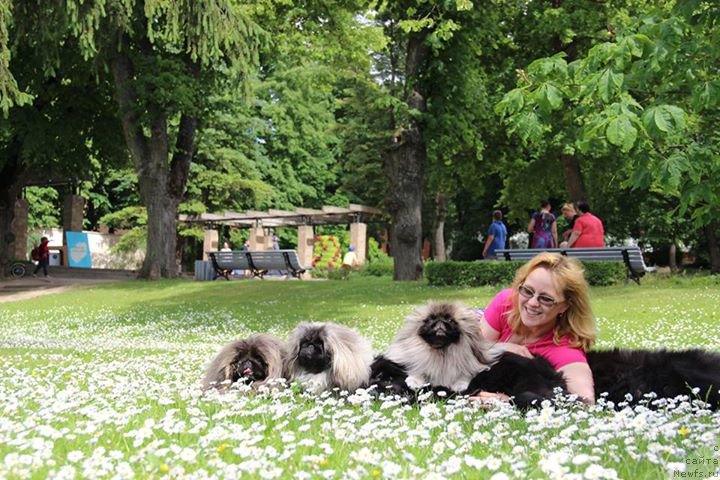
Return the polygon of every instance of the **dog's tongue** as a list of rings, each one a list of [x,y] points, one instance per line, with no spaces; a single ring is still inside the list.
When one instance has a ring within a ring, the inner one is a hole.
[[[244,369],[242,373],[244,377],[245,376],[251,376],[253,374],[253,370],[252,369],[248,367],[249,368]]]

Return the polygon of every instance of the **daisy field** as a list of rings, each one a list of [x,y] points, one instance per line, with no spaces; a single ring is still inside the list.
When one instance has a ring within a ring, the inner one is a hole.
[[[234,339],[265,331],[283,338],[299,321],[332,321],[350,326],[371,340],[375,351],[383,351],[412,307],[433,300],[460,300],[472,306],[484,306],[501,287],[467,288],[433,288],[423,283],[391,282],[388,278],[352,278],[348,281],[126,282],[76,290],[0,306],[0,478],[208,479],[213,478],[361,478],[552,478],[575,479],[652,478],[713,478],[720,467],[720,414],[709,411],[692,396],[664,401],[655,410],[644,406],[611,408],[602,401],[592,408],[570,403],[548,404],[526,414],[506,405],[486,411],[463,399],[409,405],[392,398],[376,400],[367,391],[308,394],[293,386],[252,394],[238,390],[225,394],[201,392],[203,369],[223,345]],[[592,301],[601,334],[597,348],[621,347],[682,349],[696,346],[720,352],[720,281],[707,276],[691,279],[645,279],[642,284],[592,288]]]

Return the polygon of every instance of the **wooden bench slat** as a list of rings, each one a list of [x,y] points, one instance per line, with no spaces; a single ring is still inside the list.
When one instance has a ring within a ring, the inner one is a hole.
[[[640,279],[646,272],[651,271],[645,264],[640,248],[637,246],[627,246],[624,247],[582,248],[560,249],[562,248],[544,249],[500,249],[496,250],[497,258],[509,261],[515,260],[520,261],[527,261],[533,258],[538,254],[542,252],[553,252],[570,257],[585,261],[623,261],[628,269],[628,277],[640,284]]]

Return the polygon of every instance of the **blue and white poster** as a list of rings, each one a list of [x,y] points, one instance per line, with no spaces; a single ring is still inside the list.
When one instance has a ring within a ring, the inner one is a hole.
[[[66,237],[68,252],[69,267],[88,268],[92,268],[92,260],[87,233],[81,232],[66,232]]]

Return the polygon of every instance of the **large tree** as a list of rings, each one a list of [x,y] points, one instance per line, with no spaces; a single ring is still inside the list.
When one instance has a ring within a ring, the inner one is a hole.
[[[457,29],[462,28],[460,22],[464,17],[463,12],[472,11],[473,2],[457,0],[457,2],[425,1],[403,1],[384,4],[380,12],[380,19],[386,27],[386,31],[389,41],[383,64],[385,71],[382,80],[387,89],[386,100],[390,113],[387,128],[390,132],[384,158],[384,170],[388,183],[385,205],[391,217],[390,238],[391,253],[394,259],[394,280],[417,280],[423,277],[423,265],[421,255],[423,235],[422,207],[426,180],[427,158],[428,107],[435,95],[445,95],[431,90],[431,70],[434,62],[442,61],[443,55],[452,55],[451,51],[445,48]]]
[[[257,47],[262,37],[261,30],[251,21],[242,4],[233,0],[90,0],[70,0],[63,2],[17,2],[15,8],[34,11],[34,18],[28,17],[27,29],[41,32],[49,26],[54,35],[48,39],[40,35],[34,41],[43,49],[44,41],[67,42],[69,36],[76,37],[84,57],[93,61],[100,82],[105,80],[104,72],[109,71],[126,146],[137,170],[140,195],[148,214],[147,254],[139,276],[150,278],[173,277],[177,274],[176,257],[176,224],[177,208],[183,196],[194,149],[199,114],[207,97],[207,88],[213,85],[216,78],[236,78],[240,94],[247,82],[252,65],[257,64]],[[4,1],[0,19],[4,26],[12,23]],[[4,81],[7,91],[14,92],[12,82]]]
[[[98,82],[90,64],[82,56],[76,43],[64,42],[62,29],[57,27],[65,21],[62,13],[53,7],[29,2],[22,2],[13,6],[4,1],[0,9],[0,45],[3,50],[0,82],[2,114],[0,121],[0,276],[6,272],[5,267],[14,255],[10,248],[17,237],[13,227],[15,203],[27,182],[41,183],[52,180],[65,179],[75,183],[87,177],[94,168],[92,159],[102,158],[105,163],[122,163],[127,157],[124,149],[117,148],[121,141],[118,122],[110,103],[112,93],[105,82]]]
[[[215,77],[238,74],[238,82],[246,82],[250,67],[256,62],[256,50],[260,31],[236,2],[223,0],[161,2],[148,0],[133,2],[113,2],[109,5],[79,3],[74,6],[81,12],[79,19],[82,24],[96,26],[96,36],[105,42],[98,48],[98,59],[110,66],[126,143],[133,159],[138,176],[140,194],[148,214],[146,254],[140,276],[149,278],[176,277],[176,224],[177,208],[184,195],[195,143],[198,120],[207,93],[206,86],[212,85]],[[95,47],[91,35],[82,32],[79,39],[88,43],[89,51]]]

